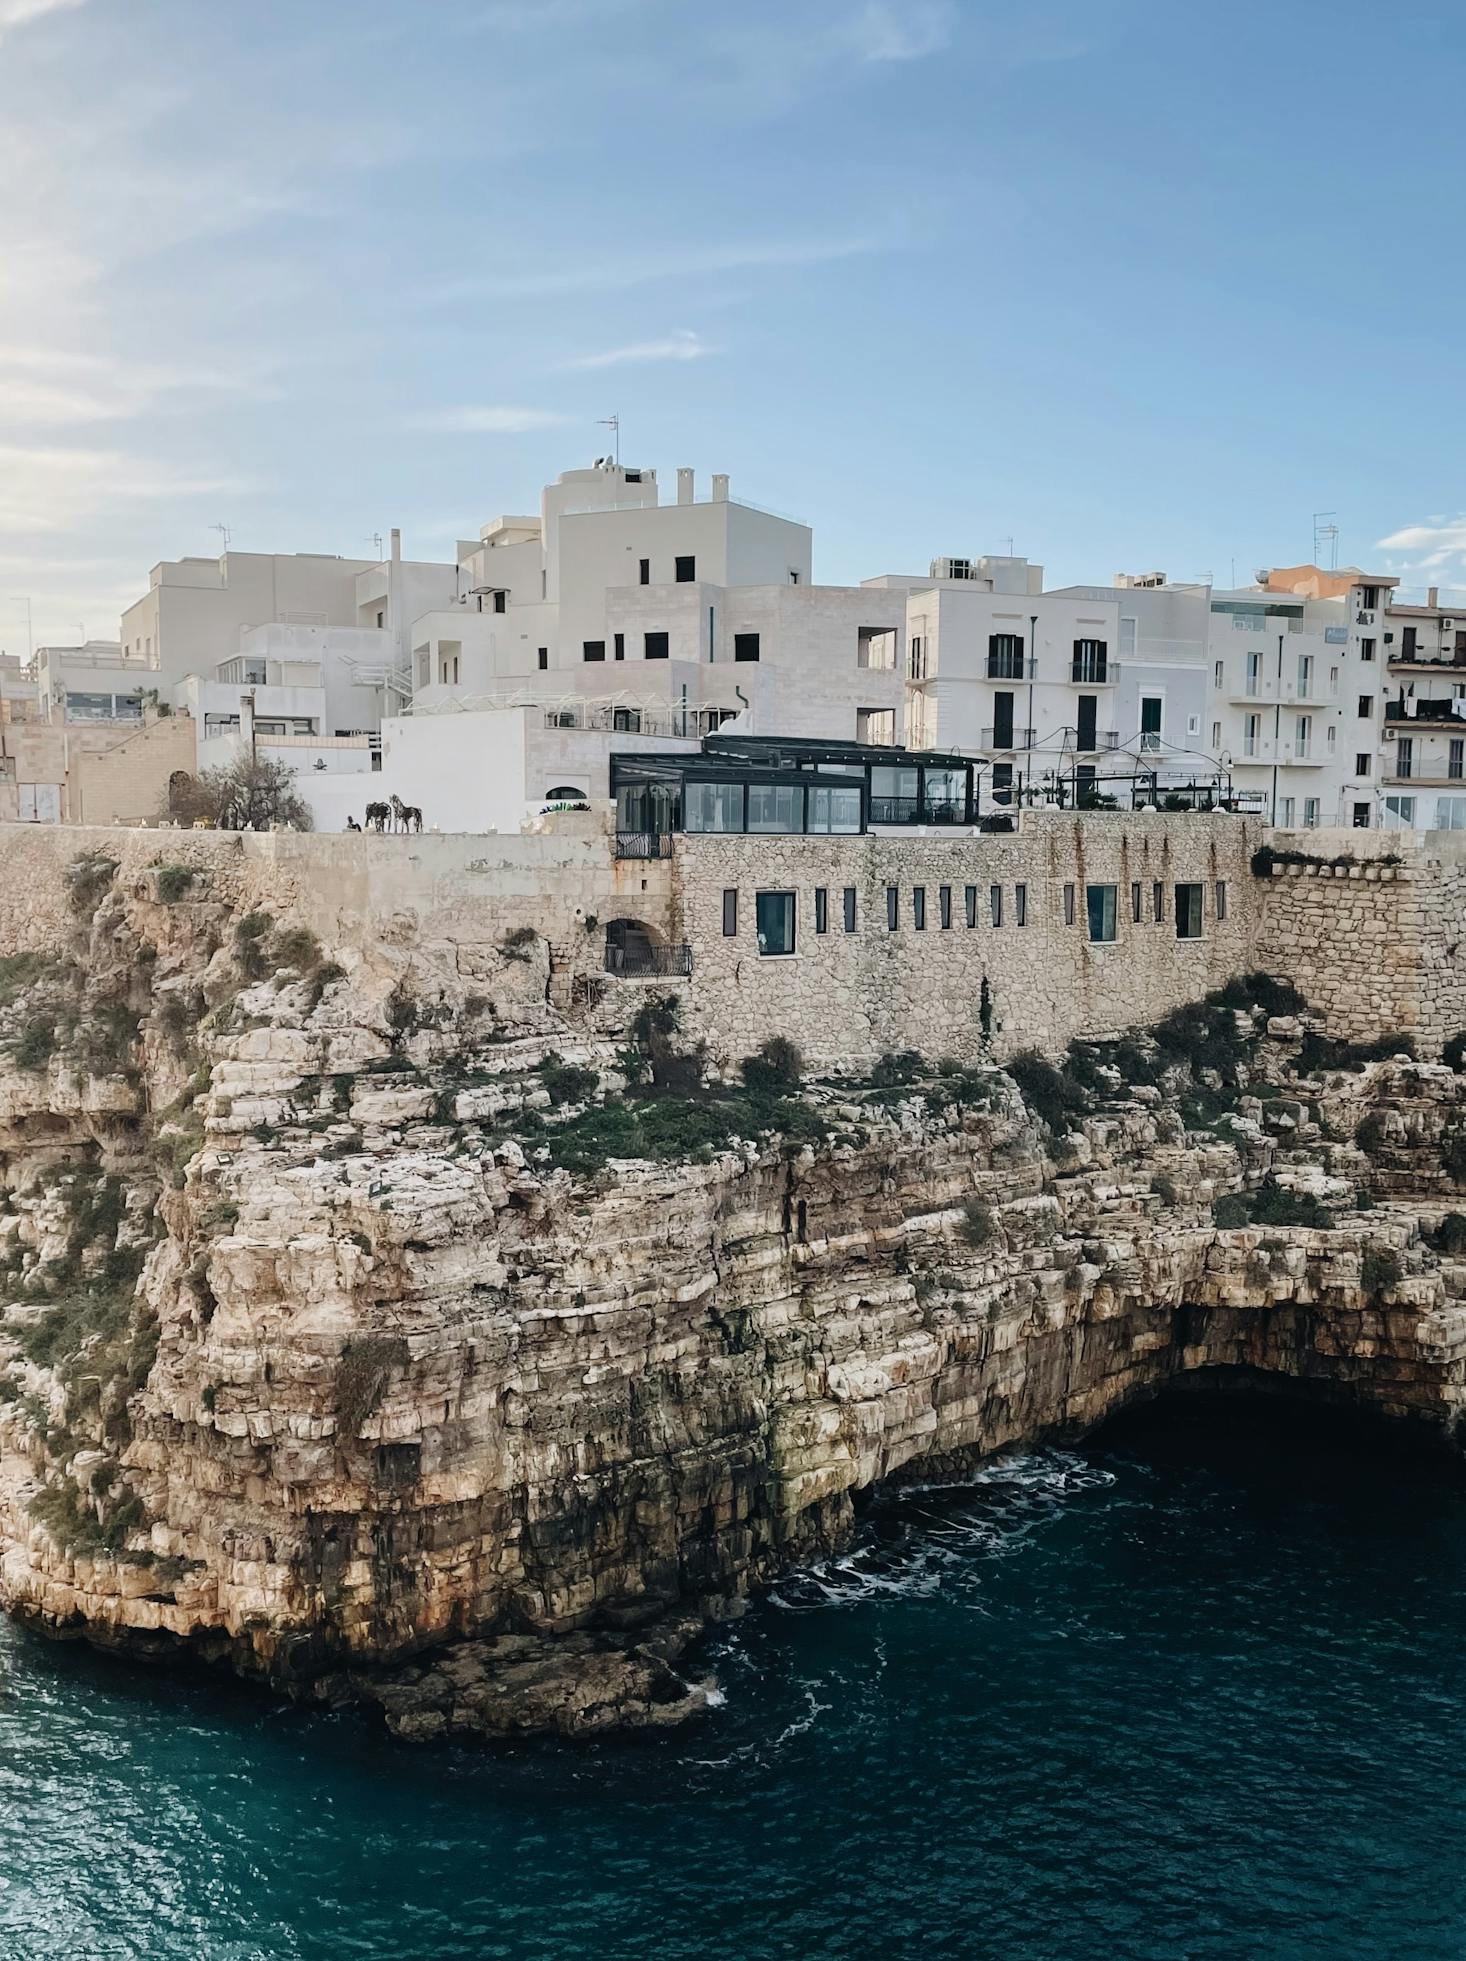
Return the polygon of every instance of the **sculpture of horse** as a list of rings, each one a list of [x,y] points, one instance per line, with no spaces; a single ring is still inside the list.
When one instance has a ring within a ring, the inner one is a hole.
[[[405,805],[395,792],[390,799],[391,810],[395,829],[405,832],[422,830],[422,812],[418,807]]]
[[[367,826],[374,828],[380,834],[384,829],[391,812],[387,803],[378,801],[368,803],[365,810],[365,821]]]

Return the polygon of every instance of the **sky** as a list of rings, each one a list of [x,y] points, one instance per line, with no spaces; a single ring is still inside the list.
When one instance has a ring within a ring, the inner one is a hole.
[[[1180,6],[1166,0],[433,0],[0,0],[0,649],[108,636],[158,559],[236,548],[373,555],[372,537],[400,524],[409,557],[443,557],[497,513],[536,510],[539,485],[611,446],[600,418],[619,415],[623,462],[731,478],[733,492],[814,525],[816,578],[834,584],[1012,546],[1061,584],[1150,569],[1225,583],[1312,556],[1315,511],[1339,526],[1338,561],[1466,588],[1466,413],[1460,352],[1466,316],[1466,18],[1457,4]]]

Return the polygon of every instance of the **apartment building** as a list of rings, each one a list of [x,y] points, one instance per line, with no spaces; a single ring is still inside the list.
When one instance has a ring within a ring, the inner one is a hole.
[[[1466,593],[1443,593],[1433,586],[1422,592],[1396,590],[1390,597],[1383,636],[1386,687],[1381,730],[1380,775],[1381,820],[1387,828],[1466,830]]]

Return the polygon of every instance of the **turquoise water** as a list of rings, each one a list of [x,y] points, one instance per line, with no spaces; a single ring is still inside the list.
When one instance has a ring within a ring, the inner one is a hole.
[[[306,1717],[219,1683],[136,1672],[8,1628],[0,1636],[0,1953],[7,1957],[350,1957],[683,1958],[844,1957],[1459,1957],[1466,1951],[1466,1495],[1431,1468],[1312,1431],[1291,1443],[1184,1409],[1169,1425],[1084,1451],[1017,1458],[962,1491],[917,1492],[875,1510],[851,1556],[782,1590],[717,1644],[727,1705],[697,1731],[617,1746],[423,1754],[391,1746],[359,1719]]]

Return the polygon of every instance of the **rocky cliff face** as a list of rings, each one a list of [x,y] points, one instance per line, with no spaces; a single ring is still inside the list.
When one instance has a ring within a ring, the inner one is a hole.
[[[1466,1174],[1459,1078],[1445,1065],[1339,1057],[1291,1021],[1210,1009],[1196,1039],[1087,1050],[1060,1079],[892,1062],[882,1082],[724,1104],[691,1090],[668,1015],[554,1009],[545,945],[516,934],[464,974],[427,945],[326,949],[202,872],[164,866],[124,879],[96,858],[72,866],[72,926],[52,950],[0,958],[0,1581],[8,1607],[42,1627],[146,1652],[186,1646],[301,1694],[375,1700],[403,1735],[673,1721],[706,1697],[678,1660],[693,1633],[784,1567],[840,1543],[860,1492],[898,1475],[957,1469],[998,1448],[1084,1427],[1178,1375],[1209,1368],[1251,1372],[1378,1408],[1452,1442],[1466,1393],[1466,1229],[1449,1219]],[[651,1063],[665,1093],[640,1105],[619,1096]]]

